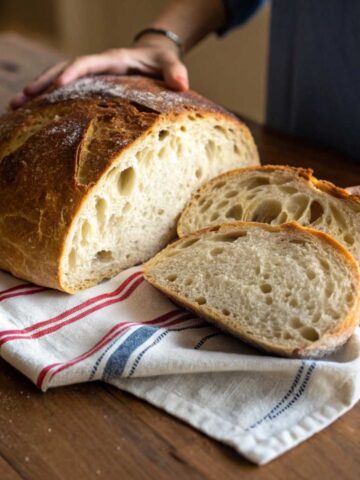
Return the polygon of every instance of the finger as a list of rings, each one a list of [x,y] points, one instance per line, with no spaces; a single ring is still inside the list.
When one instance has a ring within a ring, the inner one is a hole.
[[[82,57],[71,64],[65,69],[59,77],[56,83],[59,85],[65,85],[83,76],[98,73],[102,73],[123,74],[127,72],[128,68],[124,54],[114,55],[116,54],[107,53],[109,54],[91,55]]]
[[[163,61],[163,74],[165,82],[169,87],[175,90],[181,91],[185,91],[189,89],[189,85],[188,74],[187,70],[184,64],[180,60],[176,59],[165,58]]]
[[[347,193],[349,193],[353,195],[360,195],[360,185],[355,185],[357,186],[352,186],[345,189],[349,192]]]
[[[9,103],[10,108],[14,110],[22,106],[32,98],[27,96],[22,92],[12,98]]]
[[[65,61],[55,65],[46,71],[35,79],[29,84],[24,88],[24,93],[29,96],[33,96],[38,94],[44,90],[58,77],[65,67],[68,62]]]

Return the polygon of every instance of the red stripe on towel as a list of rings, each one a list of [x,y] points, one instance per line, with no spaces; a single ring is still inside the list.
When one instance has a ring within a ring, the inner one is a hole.
[[[181,313],[179,310],[175,310],[147,322],[140,324],[132,322],[121,322],[113,327],[92,347],[87,351],[64,364],[56,363],[43,368],[38,377],[37,384],[38,388],[42,388],[43,382],[48,372],[54,367],[58,367],[52,374],[49,381],[58,373],[80,362],[95,353],[99,350],[107,345],[119,335],[133,326],[144,326],[153,325],[160,326],[166,324],[166,326],[171,326],[192,318],[194,316],[188,313],[184,314],[180,317],[175,319],[168,323],[169,320]]]
[[[15,334],[20,335],[28,333],[61,320],[78,311],[101,300],[115,296],[119,293],[124,290],[127,285],[135,278],[143,274],[141,272],[136,272],[125,280],[112,292],[95,296],[72,308],[67,310],[60,314],[52,318],[37,323],[23,329],[5,330],[0,333],[0,338],[6,336]],[[1,341],[0,344],[1,347]]]
[[[65,326],[73,323],[83,318],[96,311],[105,307],[124,300],[129,297],[132,293],[144,280],[143,278],[138,278],[127,290],[122,296],[99,304],[75,316],[68,319],[61,323],[51,326],[48,328],[35,333],[29,334],[24,330],[24,335],[9,335],[4,338],[0,341],[0,347],[6,343],[13,340],[28,340],[40,338],[46,335],[54,332],[60,329]],[[122,289],[117,289],[117,294],[125,289],[129,282],[126,282]],[[114,291],[112,294],[106,294],[105,297],[113,296],[115,295]]]

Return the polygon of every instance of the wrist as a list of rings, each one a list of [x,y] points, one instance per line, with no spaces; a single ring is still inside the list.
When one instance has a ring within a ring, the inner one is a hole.
[[[140,32],[139,38],[134,38],[133,45],[137,47],[152,47],[164,49],[172,51],[178,55],[181,59],[183,53],[182,48],[181,40],[175,35],[175,40],[166,36],[164,29],[164,34],[160,33],[152,32]]]

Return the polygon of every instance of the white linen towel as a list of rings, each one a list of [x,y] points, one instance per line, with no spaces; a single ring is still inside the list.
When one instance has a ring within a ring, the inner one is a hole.
[[[360,397],[360,332],[356,333],[343,349],[325,360],[307,361],[277,358],[260,353],[242,342],[223,333],[203,320],[176,306],[143,279],[141,268],[136,267],[121,273],[114,278],[75,295],[70,295],[21,281],[4,272],[0,272],[0,353],[3,358],[33,381],[43,392],[52,387],[96,380],[101,380],[134,394],[178,417],[210,436],[233,447],[241,454],[254,463],[263,464],[275,458],[325,427],[352,407]]]

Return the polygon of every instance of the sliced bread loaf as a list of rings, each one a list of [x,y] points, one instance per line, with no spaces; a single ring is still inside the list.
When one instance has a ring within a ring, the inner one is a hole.
[[[222,328],[256,347],[278,355],[290,357],[319,357],[332,352],[347,341],[358,323],[359,307],[359,269],[353,257],[336,241],[327,235],[312,229],[302,227],[294,222],[279,226],[273,226],[257,223],[239,222],[201,230],[172,244],[145,264],[145,278],[153,285],[175,301]]]
[[[360,197],[352,195],[328,182],[319,180],[312,176],[312,171],[299,168],[268,165],[267,166],[244,168],[226,173],[207,183],[196,192],[180,217],[178,224],[178,233],[180,237],[207,226],[236,221],[253,221],[274,224],[279,224],[294,220],[304,226],[310,226],[333,236],[339,241],[360,261]]]
[[[192,194],[203,182],[229,169],[258,163],[257,151],[248,129],[233,115],[192,91],[182,93],[168,90],[163,82],[139,76],[97,76],[83,78],[31,101],[21,108],[0,118],[0,267],[23,279],[71,293],[91,286],[127,267],[143,262],[160,250],[175,235],[177,218]]]

